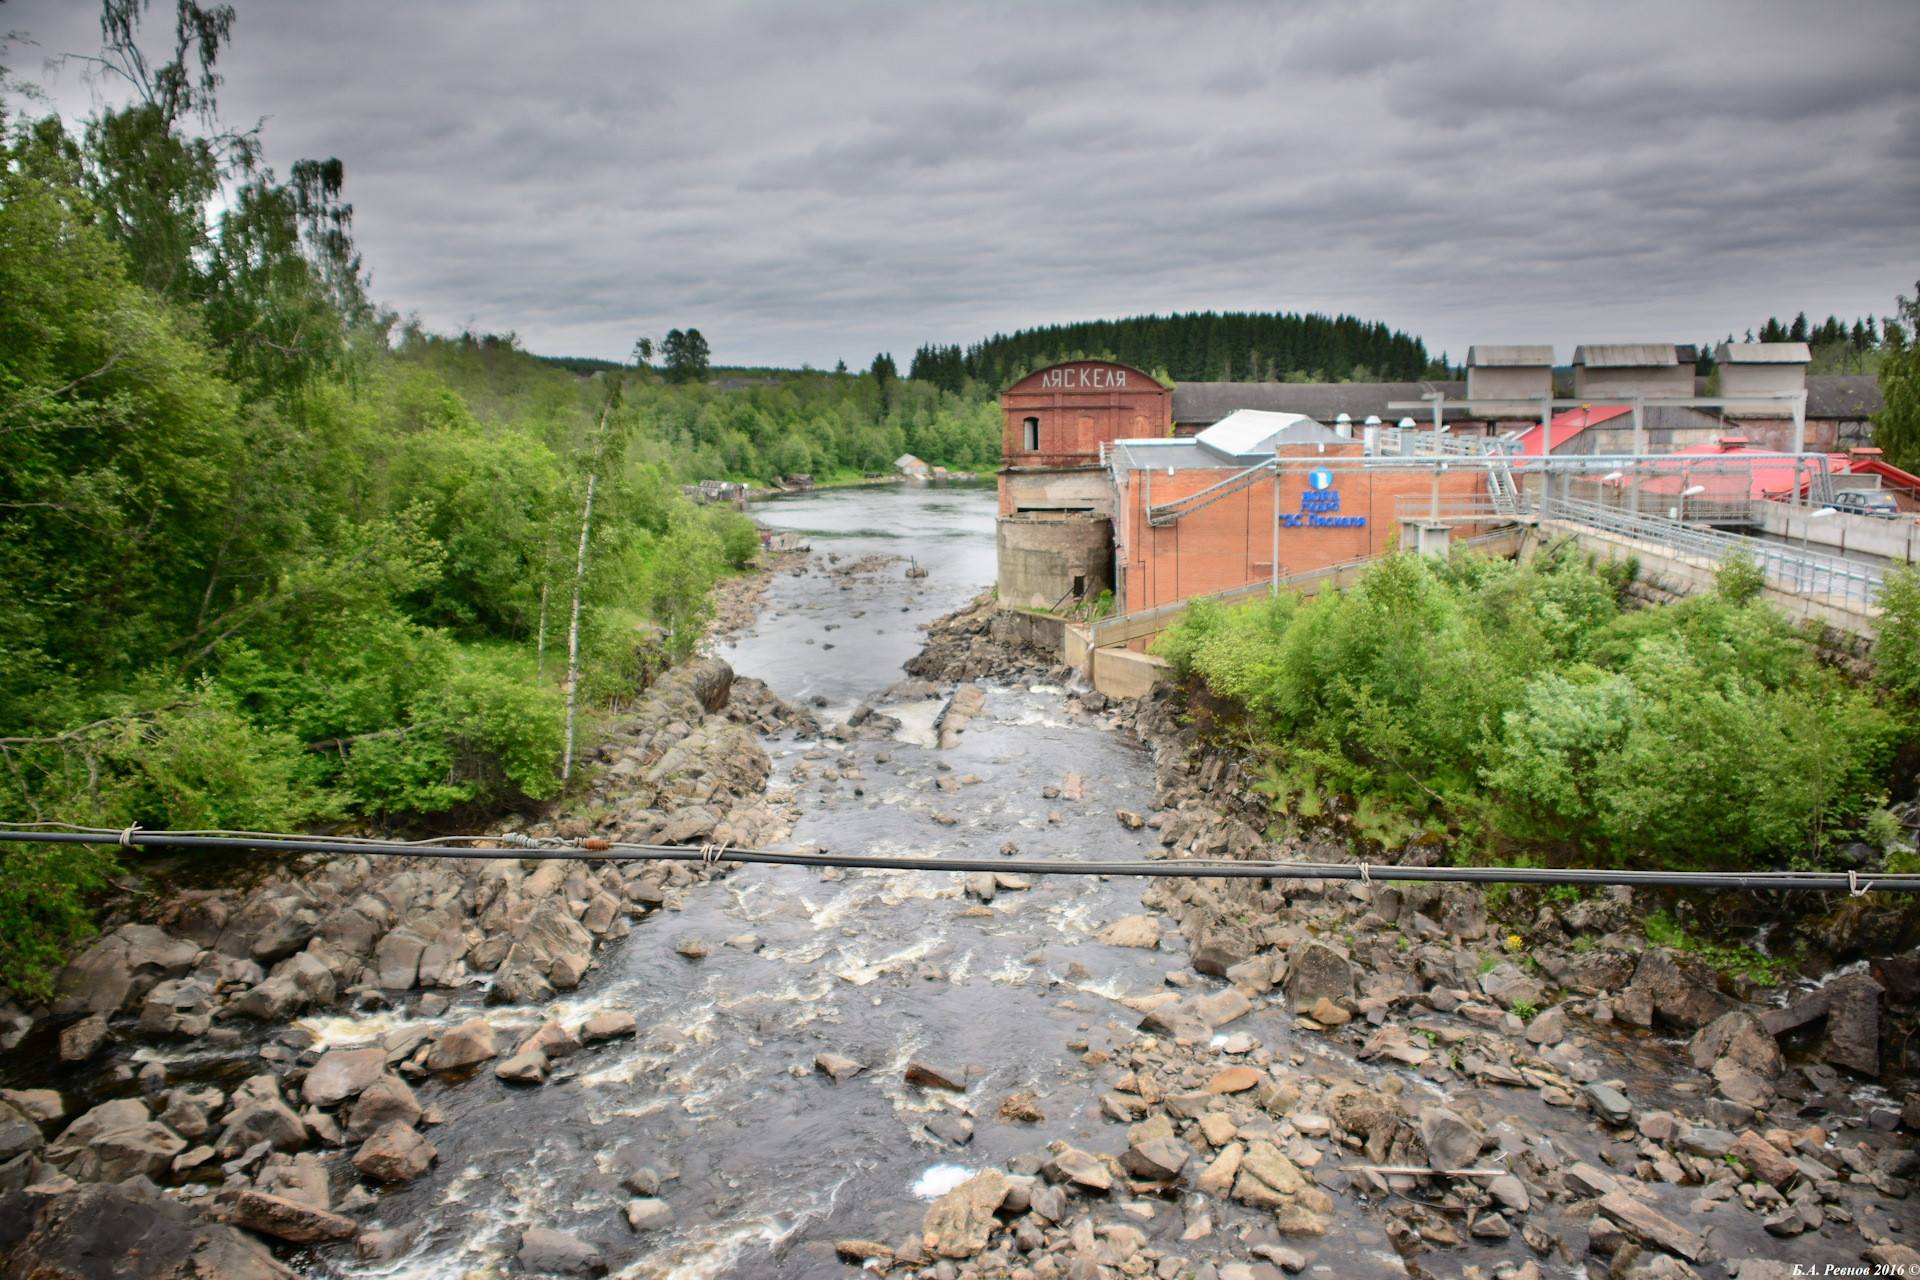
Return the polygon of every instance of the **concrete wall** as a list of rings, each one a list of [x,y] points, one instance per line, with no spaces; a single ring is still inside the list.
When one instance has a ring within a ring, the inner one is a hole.
[[[1674,596],[1711,592],[1717,586],[1713,563],[1676,553],[1661,546],[1591,529],[1584,525],[1548,520],[1540,527],[1542,536],[1555,541],[1571,536],[1581,549],[1611,561],[1638,559],[1639,578]],[[1798,594],[1767,585],[1761,596],[1793,621],[1816,620],[1850,635],[1871,639],[1875,634],[1880,610],[1863,605],[1860,601]],[[1542,543],[1535,541],[1522,548],[1522,558],[1528,558]]]
[[[1036,613],[1004,606],[993,617],[993,631],[995,638],[1004,642],[1023,642],[1049,653],[1058,653],[1062,650],[1063,639],[1067,624],[1065,618],[1045,613]]]
[[[1146,697],[1158,681],[1171,678],[1169,665],[1164,659],[1123,648],[1104,648],[1093,651],[1091,682],[1098,691],[1112,698]]]
[[[1470,399],[1517,399],[1552,395],[1552,368],[1545,366],[1521,367],[1470,367],[1467,371],[1467,394]]]
[[[1727,363],[1716,365],[1720,378],[1720,394],[1729,397],[1804,391],[1806,366],[1798,363]],[[1792,406],[1783,404],[1776,413],[1764,416],[1791,416]],[[1749,410],[1742,412],[1759,417]]]
[[[1600,367],[1575,366],[1575,399],[1637,396],[1652,397],[1691,397],[1695,390],[1695,364],[1685,363],[1670,366]]]
[[[1081,511],[1111,517],[1114,491],[1106,470],[1094,465],[1070,469],[1051,469],[1031,470],[1010,467],[1000,472],[1000,515],[1009,516],[1025,511]]]
[[[1082,579],[1079,597],[1090,598],[1109,588],[1112,547],[1111,521],[1103,517],[1074,514],[1053,518],[1028,515],[1002,516],[997,527],[999,601],[1004,608],[1052,609],[1073,592],[1075,577]]]
[[[1842,514],[1808,520],[1808,509],[1779,502],[1766,501],[1754,504],[1760,516],[1760,529],[1798,543],[1804,539],[1808,547],[1870,554],[1901,562],[1913,562],[1920,551],[1920,521],[1909,519],[1890,520],[1858,515]],[[1858,477],[1835,476],[1836,486]]]

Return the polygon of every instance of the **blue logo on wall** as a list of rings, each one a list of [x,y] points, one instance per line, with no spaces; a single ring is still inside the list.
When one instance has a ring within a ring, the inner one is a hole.
[[[1350,527],[1366,527],[1365,515],[1340,515],[1340,492],[1331,488],[1334,478],[1330,469],[1322,467],[1314,469],[1307,474],[1308,489],[1301,494],[1301,510],[1299,514],[1279,513],[1279,520],[1284,528]]]

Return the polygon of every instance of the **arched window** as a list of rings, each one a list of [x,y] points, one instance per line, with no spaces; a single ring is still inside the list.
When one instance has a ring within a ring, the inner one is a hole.
[[[1023,446],[1026,451],[1035,452],[1039,451],[1039,421],[1037,417],[1030,416],[1025,418],[1023,426]]]

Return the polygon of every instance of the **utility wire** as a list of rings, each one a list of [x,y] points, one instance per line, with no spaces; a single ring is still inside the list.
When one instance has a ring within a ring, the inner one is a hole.
[[[831,853],[787,853],[712,845],[690,846],[531,837],[517,833],[445,837],[419,842],[300,835],[222,834],[9,823],[0,825],[0,843],[61,843],[242,851],[275,849],[286,852],[510,860],[517,859],[602,861],[669,860],[882,870],[978,871],[1028,874],[1256,879],[1444,882],[1805,891],[1920,892],[1920,875],[1813,872],[1700,873],[1566,868],[1417,867],[1366,863],[1317,863],[1170,857],[1159,860],[1083,861],[1064,859],[863,856]],[[452,841],[497,844],[507,847],[480,847]]]

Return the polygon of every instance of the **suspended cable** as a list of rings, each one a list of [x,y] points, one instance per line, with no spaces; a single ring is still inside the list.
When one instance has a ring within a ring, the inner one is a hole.
[[[816,853],[788,853],[712,845],[690,846],[528,836],[518,833],[446,837],[414,842],[302,835],[222,834],[2,823],[0,843],[94,844],[133,847],[512,860],[526,859],[600,861],[677,860],[893,871],[916,870],[1060,875],[1221,878],[1235,879],[1392,881],[1659,887],[1793,891],[1920,892],[1920,874],[1862,875],[1856,872],[1685,872],[1566,868],[1411,867],[1365,863],[1319,863],[1172,857],[1109,861],[931,856],[903,857]],[[476,847],[473,841],[506,847]]]

